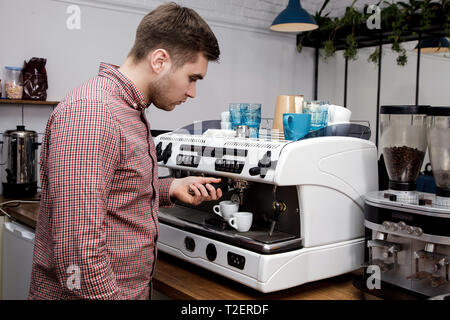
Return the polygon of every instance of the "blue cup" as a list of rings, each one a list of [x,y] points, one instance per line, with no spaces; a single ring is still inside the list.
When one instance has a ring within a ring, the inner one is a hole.
[[[242,116],[244,111],[248,108],[249,104],[245,103],[230,103],[229,106],[230,117],[230,121],[232,125],[233,130],[234,129],[239,125],[243,125],[243,116]]]
[[[261,104],[249,104],[247,108],[243,110],[241,114],[242,124],[245,125],[249,126],[250,130],[250,138],[258,138],[259,136],[259,128],[261,121]]]
[[[298,140],[305,136],[305,135],[309,133],[311,124],[311,114],[287,113],[283,114],[283,126],[285,138],[287,140]]]
[[[245,125],[249,126],[250,130],[250,138],[257,138],[259,135],[259,128],[261,121],[261,104],[253,103],[255,104],[243,103],[229,103],[230,121],[233,129],[240,125]]]

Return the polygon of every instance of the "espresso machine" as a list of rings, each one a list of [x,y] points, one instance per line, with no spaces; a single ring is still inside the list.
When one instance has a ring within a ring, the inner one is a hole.
[[[389,190],[368,193],[365,197],[365,226],[368,230],[366,266],[379,266],[382,290],[384,283],[405,289],[422,297],[433,297],[450,292],[449,271],[450,245],[450,107],[406,106],[381,106],[380,111],[381,147],[389,178]],[[436,194],[425,193],[416,191],[416,183],[426,151],[427,145],[437,189]]]
[[[159,166],[170,168],[173,176],[178,177],[196,175],[222,178],[219,186],[223,192],[222,199],[194,207],[179,203],[171,208],[160,208],[158,249],[172,255],[219,274],[262,292],[271,292],[346,273],[359,269],[364,261],[364,206],[363,195],[371,191],[378,190],[377,153],[375,145],[366,139],[353,136],[354,130],[348,126],[344,131],[348,136],[329,136],[322,134],[309,135],[298,141],[279,140],[260,133],[259,138],[230,135],[226,130],[201,130],[198,134],[178,130],[155,137]],[[213,206],[223,200],[239,201],[239,211],[253,212],[253,222],[249,231],[240,232],[231,227],[220,217],[213,212]]]

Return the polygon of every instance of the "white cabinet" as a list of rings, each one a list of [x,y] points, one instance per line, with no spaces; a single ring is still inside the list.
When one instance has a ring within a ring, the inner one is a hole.
[[[3,299],[8,300],[24,300],[28,298],[29,287],[31,275],[33,257],[34,239],[35,235],[32,229],[16,222],[3,222],[2,247],[2,285]]]

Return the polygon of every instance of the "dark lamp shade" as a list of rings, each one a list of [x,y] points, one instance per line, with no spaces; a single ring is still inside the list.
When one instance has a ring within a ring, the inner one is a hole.
[[[435,53],[439,53],[450,52],[450,42],[447,38],[443,37],[439,38],[427,39],[420,41],[420,45],[421,53],[428,53],[432,54]],[[417,51],[419,47],[419,43],[415,48],[416,52]]]
[[[310,31],[318,28],[317,24],[311,15],[304,9],[302,7],[299,0],[289,0],[289,4],[275,19],[270,27],[270,29],[274,31],[285,32],[297,32]]]

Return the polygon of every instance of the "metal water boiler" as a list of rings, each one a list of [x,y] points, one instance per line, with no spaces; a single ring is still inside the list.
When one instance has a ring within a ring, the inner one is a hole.
[[[16,129],[5,131],[3,134],[3,148],[2,175],[3,197],[10,198],[19,197],[21,198],[34,196],[37,191],[37,150],[39,145],[38,140],[38,135],[35,131],[25,130],[25,126],[17,126]]]

